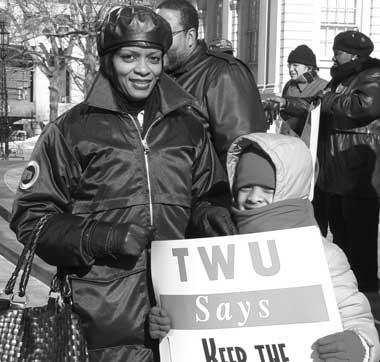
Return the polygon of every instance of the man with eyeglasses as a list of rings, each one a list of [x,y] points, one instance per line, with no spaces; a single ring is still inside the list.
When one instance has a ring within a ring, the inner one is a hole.
[[[198,29],[199,21],[197,11],[194,6],[185,0],[164,0],[157,6],[157,13],[163,17],[171,25],[173,38],[173,42],[171,47],[164,58],[164,66],[166,71],[186,90],[200,101],[203,110],[208,117],[207,127],[220,160],[225,167],[226,153],[233,139],[240,135],[255,132],[266,132],[265,118],[258,89],[254,78],[248,67],[241,61],[227,54],[208,50],[205,42],[198,39]]]

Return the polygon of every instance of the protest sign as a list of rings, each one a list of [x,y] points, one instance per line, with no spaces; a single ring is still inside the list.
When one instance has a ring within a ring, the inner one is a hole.
[[[316,226],[262,233],[211,238],[163,241],[153,241],[151,250],[152,278],[157,301],[169,314],[173,326],[168,335],[160,344],[161,362],[274,362],[297,362],[318,361],[312,354],[312,344],[320,337],[343,330],[341,324],[320,234]]]
[[[313,164],[313,168],[315,172],[313,172],[310,192],[309,195],[309,199],[312,200],[314,196],[314,187],[316,174],[318,174],[317,154],[318,140],[319,131],[320,117],[321,104],[319,102],[317,105],[313,105],[311,109],[308,114],[303,131],[301,137],[306,144],[309,148],[311,155]]]

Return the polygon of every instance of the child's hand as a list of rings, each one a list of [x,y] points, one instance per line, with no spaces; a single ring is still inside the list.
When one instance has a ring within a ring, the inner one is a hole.
[[[151,338],[154,339],[160,338],[161,339],[165,337],[169,331],[170,329],[170,319],[166,311],[163,309],[157,306],[151,308],[149,316],[149,330]]]
[[[364,358],[365,354],[365,349],[358,335],[353,331],[348,330],[330,335],[321,338],[316,341],[316,349],[319,355],[320,359],[326,362],[337,362],[341,361],[356,362],[362,362]]]

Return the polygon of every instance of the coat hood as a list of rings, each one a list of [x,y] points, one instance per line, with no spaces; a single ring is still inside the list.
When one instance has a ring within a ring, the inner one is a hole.
[[[263,150],[270,158],[274,164],[276,177],[275,186],[274,202],[290,199],[308,198],[311,186],[311,182],[313,170],[311,154],[303,141],[296,137],[266,133],[254,133],[237,137],[230,147],[227,156],[227,170],[230,187],[232,191],[235,178],[235,171],[242,152],[247,146],[251,145]]]

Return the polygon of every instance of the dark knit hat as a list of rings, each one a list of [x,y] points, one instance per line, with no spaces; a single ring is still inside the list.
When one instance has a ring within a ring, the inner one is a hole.
[[[288,57],[288,63],[295,63],[302,64],[308,66],[312,66],[317,67],[316,61],[316,57],[313,51],[306,45],[302,44],[297,47],[292,51],[290,53]]]
[[[105,18],[99,31],[97,37],[97,45],[99,56],[102,56],[109,52],[125,46],[137,46],[161,49],[164,53],[169,49],[172,43],[172,32],[169,23],[150,8],[142,6],[121,6],[111,10]]]
[[[235,178],[233,188],[235,193],[241,188],[248,185],[258,185],[270,188],[275,189],[275,167],[267,154],[262,150],[252,146],[245,149],[241,155],[235,172]]]
[[[354,31],[350,30],[346,31],[337,34],[335,38],[334,37],[333,49],[340,50],[346,52],[350,54],[361,56],[368,56],[374,49],[373,43],[369,37],[358,31]]]

